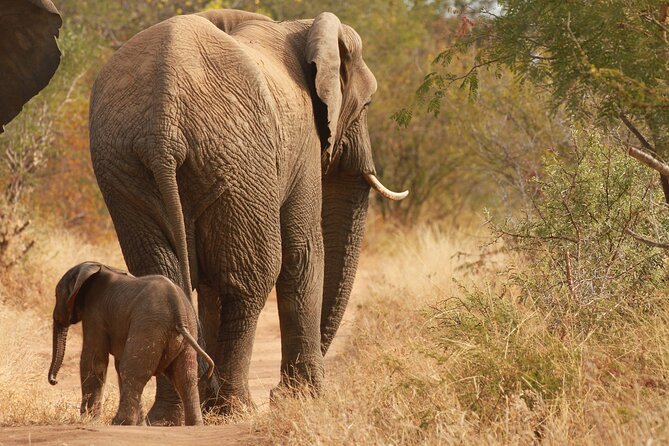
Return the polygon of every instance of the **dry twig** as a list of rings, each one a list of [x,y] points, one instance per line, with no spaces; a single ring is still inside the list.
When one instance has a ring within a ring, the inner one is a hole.
[[[629,229],[625,229],[625,232],[631,236],[635,239],[641,242],[650,246],[669,250],[669,244],[656,241],[649,239],[634,232]]]
[[[565,254],[566,270],[567,283],[571,298],[576,301],[576,295],[571,263],[570,252],[566,250]]]

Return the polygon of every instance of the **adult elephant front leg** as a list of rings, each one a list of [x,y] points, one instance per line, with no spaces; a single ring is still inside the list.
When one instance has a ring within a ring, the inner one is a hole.
[[[320,390],[323,378],[323,357],[321,352],[320,329],[324,257],[320,223],[320,212],[319,199],[321,187],[319,166],[315,162],[310,174],[301,176],[302,180],[296,187],[282,207],[281,216],[282,240],[282,266],[280,275],[276,285],[281,334],[282,355],[281,370],[281,387],[298,388],[306,384],[314,393]]]

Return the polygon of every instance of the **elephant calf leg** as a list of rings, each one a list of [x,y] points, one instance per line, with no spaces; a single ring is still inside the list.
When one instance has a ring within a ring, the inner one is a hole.
[[[143,424],[141,405],[141,395],[144,387],[148,379],[143,385],[133,380],[133,383],[124,383],[124,388],[120,396],[120,401],[118,410],[112,421],[112,425],[138,425]]]
[[[136,425],[145,423],[141,405],[141,398],[144,388],[155,372],[161,359],[162,349],[154,345],[134,342],[127,342],[118,369],[119,379],[121,383],[119,408],[111,424]],[[144,339],[144,336],[134,333],[132,327],[127,339]]]
[[[120,376],[120,380],[122,384],[120,391],[120,399],[118,411],[112,421],[113,425],[139,425],[144,424],[144,418],[141,406],[141,398],[144,388],[151,377],[151,373],[147,371],[140,373],[136,373],[121,365]]]
[[[167,373],[178,392],[184,405],[185,423],[187,426],[194,425],[202,425],[203,422],[198,391],[198,376],[197,353],[188,345],[175,359],[168,369]]]
[[[157,426],[174,426],[183,425],[184,421],[184,409],[179,395],[167,376],[162,374],[156,378],[156,398],[154,403],[148,413],[147,418],[150,425]]]
[[[81,385],[82,393],[82,401],[80,410],[82,415],[88,415],[96,418],[100,415],[102,395],[105,382],[109,355],[105,354],[94,353],[84,347],[82,354],[80,364]]]

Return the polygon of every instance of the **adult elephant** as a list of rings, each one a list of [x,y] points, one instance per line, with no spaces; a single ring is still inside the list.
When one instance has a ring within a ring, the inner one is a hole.
[[[227,413],[239,403],[249,404],[248,371],[257,319],[271,289],[276,284],[282,348],[282,384],[306,383],[318,391],[323,377],[323,358],[342,319],[355,275],[367,209],[370,184],[388,198],[401,199],[407,194],[390,192],[376,178],[367,126],[367,111],[377,82],[362,58],[362,42],[357,33],[329,12],[310,20],[275,22],[264,16],[241,11],[218,10],[192,15],[175,17],[143,31],[124,44],[101,71],[92,91],[90,114],[91,155],[97,179],[114,223],[128,267],[134,275],[164,274],[189,290],[196,286],[208,349],[215,359],[220,378],[212,405]],[[177,399],[164,380],[159,380],[156,401],[148,416],[151,423],[177,423],[180,417]]]
[[[55,72],[60,62],[60,53],[56,41],[62,21],[58,11],[50,0],[0,0],[0,134],[4,131],[4,125],[11,121],[21,110],[24,104],[45,87]]]

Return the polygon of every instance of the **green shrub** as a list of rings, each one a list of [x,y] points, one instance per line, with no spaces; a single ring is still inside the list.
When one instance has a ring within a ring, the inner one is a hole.
[[[622,339],[626,333],[635,332],[644,320],[666,313],[666,306],[658,305],[659,292],[667,285],[666,253],[662,246],[669,230],[669,217],[655,173],[627,156],[624,150],[593,132],[580,130],[573,133],[573,144],[564,152],[550,151],[543,161],[543,173],[528,186],[535,191],[529,207],[518,218],[492,227],[507,249],[506,264],[483,283],[466,283],[455,296],[441,301],[432,311],[431,339],[434,347],[425,349],[440,365],[443,378],[457,396],[459,403],[482,420],[500,421],[505,417],[511,401],[521,401],[534,415],[536,423],[541,424],[550,411],[557,413],[565,395],[577,395],[583,384],[584,363],[593,363],[615,374],[620,368],[598,359],[600,350],[613,351],[612,345],[627,345],[621,350],[630,351],[629,342]],[[614,375],[596,372],[597,380]],[[642,360],[624,365],[633,368]],[[647,354],[650,363],[659,361]],[[474,271],[480,282],[481,273]]]
[[[630,308],[648,307],[656,290],[667,285],[666,252],[661,246],[669,233],[669,214],[658,184],[659,179],[656,173],[627,156],[620,146],[603,140],[594,132],[574,131],[574,143],[566,154],[553,153],[544,159],[544,175],[533,180],[539,193],[532,199],[532,207],[517,219],[495,227],[497,234],[528,260],[529,267],[515,275],[516,282],[522,288],[525,298],[544,306],[554,314],[557,322],[578,324],[583,333],[587,333],[598,320]]]

